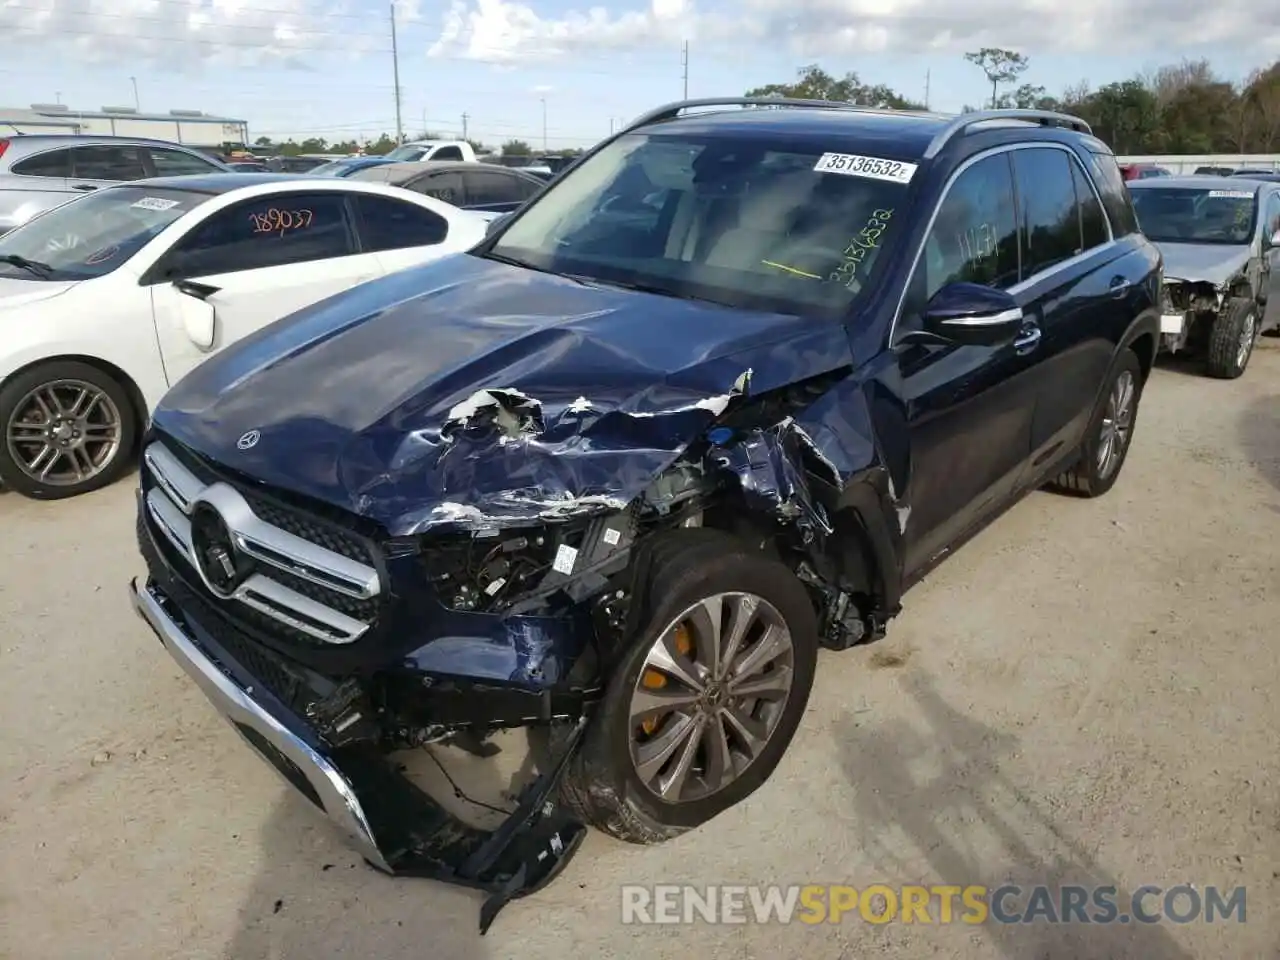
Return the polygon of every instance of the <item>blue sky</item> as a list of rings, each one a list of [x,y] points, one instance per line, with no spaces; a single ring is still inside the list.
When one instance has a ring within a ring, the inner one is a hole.
[[[682,95],[681,41],[689,38],[689,96],[738,95],[751,86],[790,79],[804,63],[817,62],[835,74],[855,69],[866,82],[883,82],[923,100],[928,72],[931,107],[950,112],[990,94],[983,74],[963,60],[963,51],[986,45],[1015,47],[1029,56],[1032,66],[1023,79],[1055,91],[1084,79],[1097,86],[1182,57],[1208,57],[1224,76],[1235,81],[1280,56],[1280,6],[1227,0],[1211,9],[1157,0],[970,0],[960,12],[949,0],[742,0],[732,5],[695,5],[686,0],[611,0],[594,8],[569,0],[396,0],[405,132],[459,133],[467,112],[469,135],[494,144],[514,137],[542,146],[544,99],[548,148],[587,145],[627,118]],[[366,0],[73,0],[5,0],[0,9],[0,107],[56,100],[84,109],[133,104],[133,76],[143,110],[196,109],[247,120],[252,136],[348,138],[395,131],[388,4]]]

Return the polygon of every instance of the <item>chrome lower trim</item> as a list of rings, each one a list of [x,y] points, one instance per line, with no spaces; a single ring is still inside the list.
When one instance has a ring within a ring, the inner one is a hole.
[[[368,625],[299,593],[261,573],[255,573],[238,586],[225,600],[237,601],[257,611],[280,621],[319,640],[331,643],[351,643],[367,632]],[[148,512],[165,536],[186,559],[194,565],[194,552],[191,541],[191,521],[160,490],[154,488],[145,495]]]
[[[243,688],[214,663],[174,619],[170,617],[150,588],[133,581],[128,592],[135,610],[157,635],[169,653],[200,688],[218,711],[240,732],[239,724],[253,730],[297,767],[319,798],[325,814],[349,836],[362,856],[381,871],[392,872],[379,849],[368,819],[351,785],[332,762],[318,749],[297,735],[256,701],[249,690]],[[260,753],[248,737],[243,738]]]

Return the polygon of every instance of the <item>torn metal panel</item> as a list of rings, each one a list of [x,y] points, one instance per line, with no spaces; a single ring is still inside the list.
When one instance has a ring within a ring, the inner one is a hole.
[[[1158,246],[1164,259],[1165,275],[1166,279],[1187,282],[1202,282],[1221,287],[1243,272],[1253,254],[1252,245],[1194,244],[1161,242]]]
[[[776,426],[739,433],[724,428],[713,431],[710,436],[713,446],[708,458],[718,467],[734,475],[748,503],[784,522],[796,524],[807,542],[817,535],[826,537],[834,531],[825,509],[811,495],[804,465],[804,451],[812,447],[812,440],[789,418]]]

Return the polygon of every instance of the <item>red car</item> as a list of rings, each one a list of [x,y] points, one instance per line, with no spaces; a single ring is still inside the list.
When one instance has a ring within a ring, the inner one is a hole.
[[[1159,166],[1144,164],[1130,164],[1119,166],[1125,181],[1158,177],[1166,177],[1171,175],[1169,171]]]

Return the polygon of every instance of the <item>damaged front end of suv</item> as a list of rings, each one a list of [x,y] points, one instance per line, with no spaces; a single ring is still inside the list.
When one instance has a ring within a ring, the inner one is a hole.
[[[488,890],[482,930],[504,903],[546,884],[573,854],[588,822],[624,839],[651,843],[707,820],[757,787],[777,763],[804,709],[819,643],[840,648],[877,637],[898,606],[893,554],[908,514],[881,463],[844,326],[611,288],[468,256],[395,275],[338,296],[254,336],[197,368],[158,407],[144,444],[137,533],[150,575],[133,589],[134,604],[174,656],[257,751],[352,837],[369,863],[391,874],[429,877]],[[532,725],[550,728],[554,751],[504,822],[491,832],[464,823],[402,775],[390,758],[395,751],[446,741],[481,747],[493,731]]]

